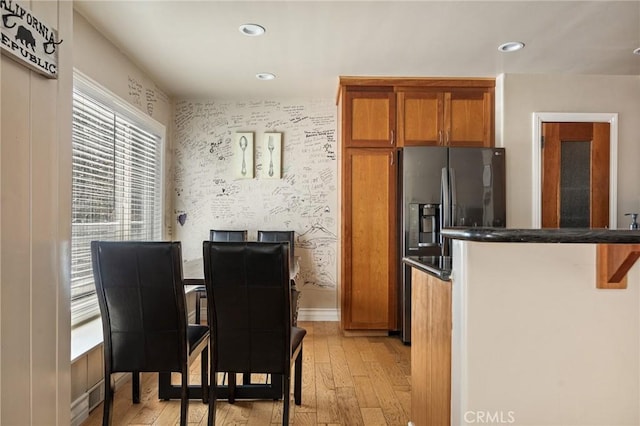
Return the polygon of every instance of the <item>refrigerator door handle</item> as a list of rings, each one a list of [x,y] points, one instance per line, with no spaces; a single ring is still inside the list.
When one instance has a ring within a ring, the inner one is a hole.
[[[455,174],[455,170],[451,167],[449,170],[450,200],[451,204],[451,226],[458,226],[457,215],[457,198],[456,196],[457,192]]]
[[[441,199],[440,220],[442,228],[450,226],[449,219],[449,215],[448,215],[450,203],[450,196],[448,184],[448,170],[446,167],[442,168],[441,175]],[[442,236],[440,236],[440,243],[442,243]]]

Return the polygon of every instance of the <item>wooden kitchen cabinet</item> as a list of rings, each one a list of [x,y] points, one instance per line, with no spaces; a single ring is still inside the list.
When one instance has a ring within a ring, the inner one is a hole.
[[[387,148],[395,146],[396,95],[391,88],[369,91],[346,91],[344,102],[344,143],[346,147],[378,147]]]
[[[443,90],[439,88],[418,88],[398,89],[397,98],[397,120],[398,146],[458,146],[489,147],[494,146],[494,110],[493,88],[474,88],[460,87]]]
[[[415,426],[444,425],[451,425],[451,363],[452,345],[451,341],[452,331],[452,281],[443,281],[414,267],[412,267],[412,293],[411,308],[412,332],[411,353],[411,420]]]
[[[338,95],[338,108],[341,149],[341,226],[340,295],[342,328],[346,331],[380,332],[398,330],[400,317],[398,272],[399,264],[397,209],[397,151],[406,145],[494,146],[494,79],[478,79],[341,77]]]
[[[417,146],[421,145],[434,146],[442,145],[444,124],[444,93],[436,91],[402,91],[397,94],[398,102],[398,136],[400,146]]]
[[[394,149],[358,148],[349,148],[344,151],[342,189],[342,285],[341,291],[342,305],[342,326],[344,330],[380,330],[385,331],[397,328],[397,292],[396,194],[397,168],[396,153]]]

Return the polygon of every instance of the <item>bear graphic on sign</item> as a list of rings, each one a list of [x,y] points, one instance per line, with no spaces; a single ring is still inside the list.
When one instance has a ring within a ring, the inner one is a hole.
[[[27,47],[31,47],[32,50],[35,51],[35,40],[32,34],[28,29],[21,25],[20,27],[19,25],[15,39],[20,41],[24,45]]]

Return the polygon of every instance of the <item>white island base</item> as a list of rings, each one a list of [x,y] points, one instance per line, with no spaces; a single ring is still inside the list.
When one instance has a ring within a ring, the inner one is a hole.
[[[528,425],[640,425],[640,276],[636,265],[628,272],[628,289],[606,290],[596,288],[596,244],[506,243],[454,240],[452,258],[451,425],[501,424]]]

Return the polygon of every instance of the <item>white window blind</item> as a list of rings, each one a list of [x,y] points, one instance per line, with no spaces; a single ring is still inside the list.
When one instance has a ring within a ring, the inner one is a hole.
[[[100,315],[94,285],[90,248],[90,242],[94,240],[159,240],[162,234],[161,229],[162,218],[161,157],[163,140],[150,129],[145,127],[143,120],[137,121],[128,114],[119,113],[116,101],[113,106],[97,100],[76,85],[73,95],[73,141],[72,192],[73,200],[72,213],[71,300],[72,326]]]

